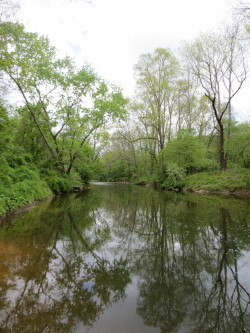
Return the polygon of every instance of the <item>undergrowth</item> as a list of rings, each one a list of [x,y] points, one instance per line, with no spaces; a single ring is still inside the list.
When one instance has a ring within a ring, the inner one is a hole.
[[[19,148],[12,148],[7,152],[2,154],[0,158],[0,218],[11,212],[37,200],[43,199],[55,193],[56,194],[66,192],[70,192],[75,184],[80,184],[81,180],[78,174],[73,172],[70,176],[64,176],[53,170],[39,170],[33,161],[31,156]]]
[[[208,190],[211,191],[219,191],[226,190],[233,191],[239,189],[250,189],[250,169],[240,169],[229,169],[225,171],[202,172],[193,174],[186,177],[185,186],[187,188]]]

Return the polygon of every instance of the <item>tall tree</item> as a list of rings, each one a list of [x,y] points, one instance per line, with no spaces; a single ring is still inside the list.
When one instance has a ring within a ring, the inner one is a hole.
[[[178,61],[169,49],[158,48],[151,55],[150,53],[141,55],[139,60],[135,67],[135,73],[137,81],[137,102],[133,108],[137,113],[142,124],[145,129],[146,135],[151,142],[151,146],[150,148],[152,156],[160,152],[164,147],[165,143],[171,136],[171,131],[173,119],[173,103],[177,100],[177,96],[173,88],[173,84],[179,69]]]
[[[224,148],[225,140],[225,125],[224,120],[227,114],[231,118],[231,102],[234,97],[241,88],[246,78],[246,68],[244,55],[244,51],[239,36],[240,31],[236,28],[227,29],[223,34],[209,33],[200,35],[194,42],[186,47],[186,53],[189,65],[193,73],[198,79],[206,97],[210,101],[214,116],[216,120],[216,127],[219,134],[219,157],[221,170],[226,170],[227,166],[227,161]]]
[[[5,80],[9,79],[12,84],[16,87],[23,100],[24,110],[29,113],[34,124],[47,149],[56,168],[63,173],[69,174],[84,145],[95,132],[111,120],[122,118],[125,114],[125,108],[127,101],[118,88],[108,86],[104,81],[100,79],[90,66],[85,65],[79,71],[70,58],[58,59],[56,55],[56,51],[47,38],[33,33],[26,32],[22,24],[4,23],[0,25],[0,35],[1,53],[0,68]]]

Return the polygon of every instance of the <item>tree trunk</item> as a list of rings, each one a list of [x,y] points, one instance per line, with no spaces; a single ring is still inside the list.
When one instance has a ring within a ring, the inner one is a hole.
[[[219,151],[220,169],[221,171],[225,171],[227,168],[227,162],[226,155],[224,149],[224,128],[222,124],[221,123],[219,124],[220,128],[219,135],[220,133],[219,140]]]

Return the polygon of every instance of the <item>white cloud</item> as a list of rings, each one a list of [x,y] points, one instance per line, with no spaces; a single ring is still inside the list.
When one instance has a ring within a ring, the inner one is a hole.
[[[193,38],[200,32],[214,29],[219,23],[229,15],[231,9],[227,0],[146,0],[93,0],[90,4],[82,0],[52,0],[23,0],[23,8],[22,17],[27,29],[43,34],[48,35],[51,41],[60,51],[61,57],[66,54],[75,58],[78,65],[82,65],[86,61],[91,63],[98,73],[107,80],[116,83],[124,88],[125,94],[132,95],[134,89],[133,66],[138,60],[140,54],[154,51],[158,47],[169,47],[173,49],[177,49],[181,41]]]

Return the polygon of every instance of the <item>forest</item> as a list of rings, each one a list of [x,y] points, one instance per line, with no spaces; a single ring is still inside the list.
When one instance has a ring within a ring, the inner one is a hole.
[[[1,80],[0,119],[0,217],[25,205],[52,195],[72,191],[74,187],[87,183],[91,180],[126,182],[141,184],[152,184],[167,188],[184,188],[203,175],[205,185],[214,174],[229,179],[233,188],[250,188],[250,120],[238,121],[238,110],[234,98],[246,83],[248,75],[249,29],[249,8],[245,7],[239,20],[235,20],[234,24],[224,24],[220,32],[201,33],[194,41],[183,43],[177,55],[169,48],[157,48],[154,52],[142,54],[134,66],[136,86],[133,98],[127,98],[120,88],[100,77],[90,65],[85,63],[81,68],[77,67],[74,60],[69,57],[59,58],[57,51],[48,38],[26,30],[23,24],[0,17],[0,76]]]

